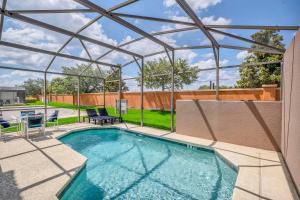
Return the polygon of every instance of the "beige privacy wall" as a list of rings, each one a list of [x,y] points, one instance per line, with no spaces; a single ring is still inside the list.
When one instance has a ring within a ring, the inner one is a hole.
[[[283,79],[283,93],[282,126],[282,142],[281,140],[282,153],[285,159],[299,193],[300,189],[300,34],[299,30],[294,39],[286,51],[284,56]]]
[[[193,100],[180,100],[176,102],[177,106],[176,117],[176,132],[182,134],[196,137],[242,145],[264,149],[280,151],[281,121],[281,102],[245,101],[215,101]]]

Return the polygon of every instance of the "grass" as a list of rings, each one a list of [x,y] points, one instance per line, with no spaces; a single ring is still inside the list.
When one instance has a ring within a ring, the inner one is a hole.
[[[144,110],[144,111],[144,125],[147,126],[162,129],[169,130],[170,128],[171,119],[171,115],[169,111],[146,110]],[[125,122],[130,123],[136,124],[140,125],[140,111],[141,110],[137,109],[129,108],[127,114],[123,114],[122,117]],[[76,105],[57,102],[49,102],[48,105],[52,107],[59,108],[72,109],[76,111],[77,107]],[[62,118],[58,121],[60,125],[67,124],[76,123],[78,118],[76,117],[69,117],[67,118]],[[107,112],[108,110],[109,115],[115,116],[119,115],[115,112],[115,108],[111,107],[107,107]],[[43,102],[39,101],[38,101],[34,103],[28,103],[25,105],[32,106],[43,105]],[[80,106],[80,109],[83,111],[88,108],[95,108],[95,106]]]
[[[169,111],[164,111],[148,110],[144,110],[144,125],[146,126],[163,129],[170,129],[171,117],[171,115]],[[125,122],[136,124],[140,125],[140,110],[138,109],[128,109],[128,113],[127,114],[123,114],[122,117]],[[115,108],[109,107],[107,109],[109,114],[112,115],[117,116],[117,114],[115,112]]]

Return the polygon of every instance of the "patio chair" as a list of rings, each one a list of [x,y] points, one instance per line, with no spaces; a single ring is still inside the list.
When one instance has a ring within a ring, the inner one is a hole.
[[[55,110],[54,113],[52,113],[49,117],[47,121],[47,123],[54,124],[55,127],[58,128],[58,118],[59,110]]]
[[[4,138],[3,137],[4,131],[3,133],[2,129],[9,128],[10,127],[10,123],[8,121],[1,119],[0,120],[0,139]]]
[[[25,129],[24,125],[26,121],[27,123],[27,116],[30,116],[35,115],[35,110],[22,110],[24,111],[20,111],[20,117],[18,121],[19,123],[20,128],[19,126],[19,128],[21,132],[25,133]]]
[[[30,115],[26,116],[25,129],[25,131],[27,139],[29,139],[29,137],[28,133],[29,129],[33,129],[38,128],[39,130],[39,132],[43,132],[44,136],[45,134],[45,130],[44,115],[42,114],[38,114],[40,115]]]
[[[102,126],[104,123],[105,122],[106,122],[111,119],[112,118],[110,118],[106,116],[99,116],[96,111],[95,109],[86,109],[86,111],[88,116],[89,124],[91,120],[92,119],[96,125],[97,122],[100,122]],[[113,123],[113,121],[110,122]]]
[[[5,129],[15,127],[17,128],[17,132],[19,133],[19,123],[11,122],[8,121],[0,118],[0,139],[5,138],[3,137],[5,132],[4,131]]]
[[[35,115],[35,110],[22,110],[24,111],[20,111],[21,118],[22,117],[24,117],[30,115]]]
[[[115,122],[117,121],[115,120],[119,120],[119,122],[122,122],[122,118],[117,117],[113,116],[110,116],[107,111],[106,108],[98,108],[99,116],[103,116],[108,117],[112,124]]]

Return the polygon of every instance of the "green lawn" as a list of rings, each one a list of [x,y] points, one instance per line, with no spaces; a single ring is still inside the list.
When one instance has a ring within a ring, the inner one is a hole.
[[[170,112],[168,111],[145,110],[144,110],[144,125],[146,126],[169,130],[167,129],[170,129],[171,117]],[[136,124],[140,124],[140,110],[138,109],[128,109],[128,113],[121,116],[125,122]],[[73,109],[77,109],[77,105],[68,104],[57,102],[49,102],[48,106],[59,108]],[[58,121],[60,125],[64,124],[68,124],[77,122],[77,117],[71,117],[67,118],[62,118]],[[111,107],[107,107],[107,108],[109,115],[118,116],[115,111],[115,108]],[[25,104],[29,106],[43,105],[43,102],[39,101],[38,102]],[[95,106],[82,106],[79,108],[83,111],[88,108],[95,108]]]
[[[170,129],[171,121],[171,115],[169,111],[160,111],[148,110],[144,110],[144,125],[146,126],[158,128],[163,129]],[[129,123],[138,124],[140,124],[140,110],[138,109],[128,109],[128,113],[123,115],[122,114],[123,120],[124,120]],[[116,115],[115,113],[115,109],[110,107],[107,109],[110,115]]]

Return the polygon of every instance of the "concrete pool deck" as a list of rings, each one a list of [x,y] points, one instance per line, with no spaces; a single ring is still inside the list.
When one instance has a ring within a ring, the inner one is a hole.
[[[32,140],[26,140],[17,136],[16,134],[10,134],[6,136],[6,141],[0,141],[0,199],[56,199],[56,196],[86,162],[86,158],[62,143],[56,138],[65,134],[73,130],[77,130],[100,126],[84,123],[78,123],[69,125],[61,126],[59,130],[51,128],[47,129],[47,136],[32,136]],[[233,200],[261,200],[277,199],[280,200],[298,200],[297,194],[285,167],[280,153],[276,152],[208,140],[202,139],[171,133],[168,131],[128,124],[117,124],[116,127],[132,130],[144,134],[207,148],[212,148],[230,163],[239,170],[236,185],[234,189],[233,196]]]

